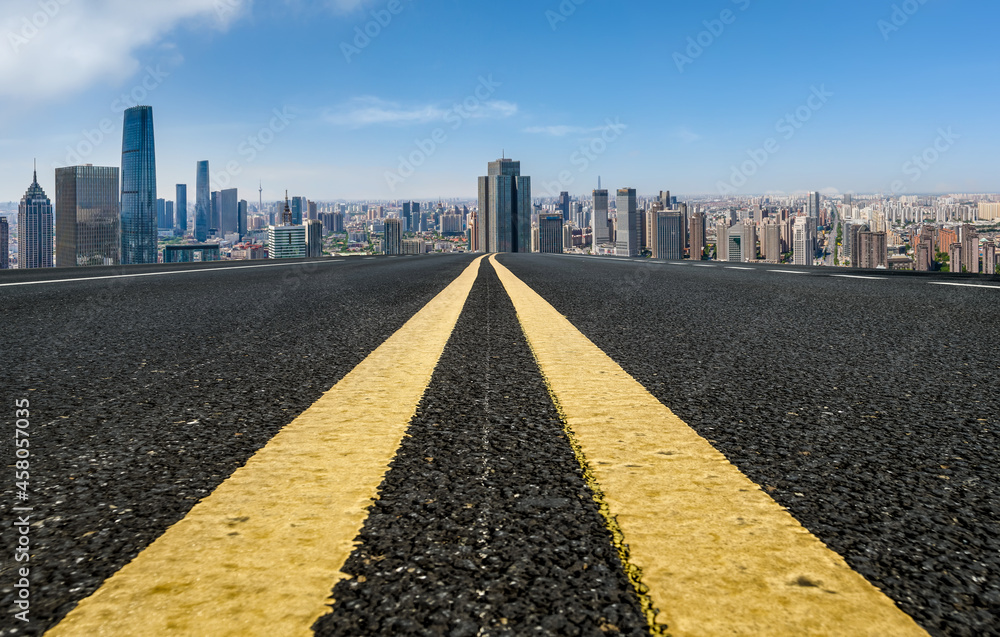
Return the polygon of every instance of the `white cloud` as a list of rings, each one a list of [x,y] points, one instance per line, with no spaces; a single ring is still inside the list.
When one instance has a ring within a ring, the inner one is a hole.
[[[680,127],[675,132],[675,136],[683,142],[688,144],[696,142],[702,139],[701,135],[698,134],[685,127]]]
[[[439,104],[405,105],[371,96],[366,96],[353,99],[338,109],[327,111],[324,116],[327,121],[336,125],[357,128],[365,126],[382,124],[397,125],[425,124],[433,122],[442,122],[452,118],[467,119],[501,119],[515,115],[518,110],[517,105],[509,102],[496,100],[477,103],[476,108],[470,108],[466,105],[457,108],[444,106]]]
[[[3,0],[0,19],[0,95],[20,97],[27,100],[52,98],[83,90],[98,82],[121,83],[141,67],[134,53],[139,49],[159,44],[165,36],[182,23],[223,29],[250,8],[252,0]]]
[[[605,127],[599,127],[591,128],[563,125],[554,125],[552,126],[537,126],[525,128],[522,132],[532,134],[540,134],[558,137],[562,137],[572,134],[588,134],[603,131]]]

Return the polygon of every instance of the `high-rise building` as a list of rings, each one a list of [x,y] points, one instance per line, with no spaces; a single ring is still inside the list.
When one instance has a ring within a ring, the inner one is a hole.
[[[319,220],[307,219],[304,224],[306,231],[306,246],[307,256],[311,258],[317,258],[322,257],[323,251],[323,233],[322,224]]]
[[[743,238],[742,253],[742,260],[745,262],[757,261],[757,245],[758,241],[756,224],[748,218],[743,224],[742,234]]]
[[[53,208],[51,202],[37,181],[37,170],[32,182],[20,203],[18,217],[18,268],[23,269],[53,267]]]
[[[616,205],[617,213],[617,235],[616,256],[634,257],[639,256],[641,233],[641,222],[637,207],[636,189],[632,188],[624,188],[617,191]]]
[[[993,241],[988,241],[983,244],[983,274],[991,275],[997,273],[998,260],[997,259],[997,246]],[[3,247],[3,241],[0,239],[0,247]]]
[[[569,193],[564,191],[560,193],[560,194],[557,206],[563,217],[564,222],[570,220],[570,197]]]
[[[706,230],[706,215],[702,212],[696,212],[691,216],[690,231],[690,252],[689,256],[691,260],[701,261],[704,253]]]
[[[157,220],[157,231],[172,229],[172,218],[168,223],[166,214],[167,208],[165,198],[159,198],[156,200]]]
[[[530,251],[532,205],[530,176],[520,176],[520,162],[504,158],[488,163],[488,175],[479,178],[479,212],[477,218],[478,245],[486,252],[526,252]]]
[[[609,197],[608,190],[604,189],[598,189],[593,191],[593,201],[594,211],[592,217],[592,227],[593,241],[595,246],[609,243],[611,239],[609,212]]]
[[[218,235],[225,238],[227,235],[239,233],[239,205],[238,192],[236,188],[219,191],[218,196],[219,220],[220,222]]]
[[[729,226],[727,220],[723,219],[717,219],[715,227],[716,239],[716,260],[721,261],[728,261],[729,233]]]
[[[682,212],[676,211],[660,212],[651,213],[655,216],[655,236],[653,256],[658,259],[675,260],[682,260],[684,256],[685,243],[684,232],[684,222]]]
[[[157,203],[155,152],[152,108],[148,106],[137,106],[125,110],[122,151],[121,184],[121,250],[120,261],[122,265],[157,263]]]
[[[808,195],[808,203],[807,210],[809,218],[819,219],[821,207],[821,196],[819,192],[810,192]]]
[[[949,272],[962,272],[965,265],[964,260],[964,256],[962,253],[962,243],[953,243],[948,247],[949,261]]]
[[[975,227],[970,224],[964,224],[961,228],[961,237],[963,261],[963,265],[966,271],[977,275],[980,271],[980,260],[979,237]]]
[[[303,197],[292,197],[291,203],[292,223],[294,225],[301,225],[304,217],[303,212],[306,207],[306,199]]]
[[[403,228],[403,219],[386,219],[384,226],[384,235],[383,252],[387,255],[402,255]]]
[[[808,217],[795,217],[793,232],[793,264],[798,265],[812,265],[815,254],[814,245],[814,239]]]
[[[61,267],[101,265],[119,265],[121,245],[120,231],[119,168],[86,165],[73,167],[57,168],[55,172],[56,184],[55,198],[56,204],[56,266]]]
[[[209,233],[216,236],[221,236],[222,220],[222,202],[221,191],[212,191],[211,196],[211,216]]]
[[[746,242],[744,234],[746,226],[741,223],[737,223],[730,227],[727,233],[728,241],[727,257],[729,262],[740,262],[744,261],[744,252],[746,248]]]
[[[313,220],[318,220],[318,210],[316,202],[307,201],[308,215],[308,219]]]
[[[196,241],[201,242],[206,241],[210,233],[211,213],[211,199],[209,169],[209,161],[199,161],[197,165],[196,182],[196,203],[194,223],[194,236]]]
[[[173,201],[165,201],[165,217],[170,225],[167,230],[175,230],[175,209]]]
[[[175,227],[185,234],[188,226],[188,219],[187,184],[176,184],[176,191]]]
[[[763,225],[762,256],[767,262],[774,263],[780,263],[782,254],[781,253],[780,228],[779,224],[775,223],[766,223]]]
[[[862,231],[857,234],[857,238],[859,257],[859,263],[857,267],[869,269],[873,269],[880,268],[884,269],[888,267],[888,261],[887,240],[886,233],[882,232],[876,232]]]
[[[248,217],[248,202],[245,200],[240,200],[238,204],[237,219],[237,231],[241,238],[241,239],[247,235],[248,229],[247,225]]]
[[[543,253],[562,254],[564,251],[564,239],[563,232],[564,220],[561,213],[555,214],[546,214],[540,215],[538,225],[538,252]]]
[[[0,216],[0,269],[9,269],[9,227],[7,219],[5,216]]]
[[[407,201],[402,203],[402,214],[401,218],[404,224],[404,231],[412,231],[411,228],[413,227],[412,220],[412,202]]]

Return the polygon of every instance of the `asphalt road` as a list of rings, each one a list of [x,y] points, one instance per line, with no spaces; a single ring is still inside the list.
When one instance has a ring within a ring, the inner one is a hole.
[[[541,295],[658,398],[707,439],[863,576],[878,586],[933,635],[1000,635],[1000,398],[995,340],[1000,321],[1000,289],[932,285],[936,278],[837,279],[821,270],[737,269],[683,265],[541,255],[503,255],[500,261]]]
[[[37,635],[43,632],[214,489],[276,433],[354,367],[464,270],[472,257],[432,256],[254,265],[254,269],[223,264],[1,273],[0,284],[70,277],[182,271],[175,274],[0,287],[0,382],[5,407],[0,447],[4,467],[0,545],[10,548],[0,561],[0,634]],[[16,534],[11,507],[30,505],[31,622],[26,625],[12,617],[14,582]],[[15,501],[14,400],[30,399],[30,500]]]

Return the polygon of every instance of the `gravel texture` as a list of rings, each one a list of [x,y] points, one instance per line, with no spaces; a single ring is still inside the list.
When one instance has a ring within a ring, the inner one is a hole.
[[[504,255],[502,262],[556,307],[584,333],[871,582],[883,590],[933,635],[980,636],[1000,635],[1000,361],[996,342],[1000,321],[1000,291],[929,285],[934,278],[899,277],[878,281],[836,278],[813,271],[803,275],[657,264],[552,256]]]
[[[360,544],[342,569],[350,576],[334,587],[334,610],[315,624],[316,635],[446,635],[452,637],[484,635],[649,635],[646,623],[580,468],[519,325],[511,303],[491,267],[485,263],[475,287],[369,515],[359,538]]]
[[[208,266],[209,272],[0,288],[0,385],[4,404],[0,448],[4,467],[0,544],[11,549],[0,560],[0,634],[40,635],[229,476],[273,436],[369,354],[460,273],[473,258],[460,256],[422,257],[314,263],[225,271],[225,266]],[[16,564],[12,561],[15,538],[11,507],[21,503],[14,500],[13,400],[30,398],[30,430],[31,581],[30,625],[15,620],[11,613]],[[122,268],[48,271],[42,277],[117,274]],[[0,283],[26,279],[28,272],[0,273]],[[157,270],[143,266],[128,272]]]

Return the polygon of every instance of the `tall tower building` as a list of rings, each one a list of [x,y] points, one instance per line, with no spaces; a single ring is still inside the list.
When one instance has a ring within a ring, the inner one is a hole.
[[[157,197],[154,134],[152,108],[148,106],[137,106],[125,110],[122,152],[121,185],[121,245],[121,265],[157,263]]]
[[[156,201],[157,217],[157,231],[172,229],[173,225],[172,215],[168,221],[167,216],[167,201],[163,198],[158,198]]]
[[[703,255],[705,246],[706,224],[706,219],[705,214],[701,212],[692,214],[690,228],[690,259],[700,261]]]
[[[486,252],[529,252],[531,239],[531,220],[532,206],[530,177],[520,175],[520,162],[504,158],[488,163],[488,175],[479,178],[479,214],[477,218],[478,245]]]
[[[638,212],[636,190],[631,187],[617,190],[616,206],[617,210],[617,235],[616,256],[639,257],[641,233],[641,220]]]
[[[194,226],[194,237],[197,242],[205,242],[209,235],[209,227],[211,212],[211,198],[209,168],[209,162],[206,160],[197,162],[196,181],[196,193]]]
[[[248,229],[248,202],[245,200],[240,200],[238,204],[237,221],[237,231],[241,238],[241,239],[247,235]]]
[[[176,184],[175,227],[186,234],[188,223],[187,184]]]
[[[592,233],[595,246],[597,245],[609,243],[611,239],[609,213],[609,197],[607,189],[599,189],[593,191],[593,203],[594,209],[592,221]]]
[[[9,227],[7,219],[5,216],[0,216],[0,269],[9,269]]]
[[[563,217],[564,222],[570,220],[570,197],[569,193],[564,191],[560,193],[558,204],[558,207]]]
[[[808,195],[808,217],[814,219],[819,219],[821,207],[820,204],[820,192],[810,192]]]
[[[546,214],[540,215],[538,225],[538,252],[545,253],[562,254],[564,251],[564,240],[563,233],[564,221],[561,213],[557,214]]]
[[[53,208],[51,202],[37,181],[37,171],[35,171],[33,181],[20,203],[18,217],[18,267],[21,269],[53,267]]]
[[[655,247],[654,257],[659,259],[674,260],[682,260],[684,256],[685,241],[684,232],[684,221],[682,212],[666,212],[661,211],[650,213],[655,217],[654,232],[657,238],[652,242]]]
[[[387,255],[402,255],[403,226],[403,219],[386,219],[384,226],[384,237],[383,252]]]
[[[235,234],[239,232],[239,222],[238,218],[239,208],[238,192],[235,188],[220,191],[219,196],[220,223],[219,228],[219,235],[223,237],[230,234]]]
[[[55,169],[56,185],[55,197],[56,205],[56,266],[61,267],[104,265],[120,265],[120,244],[119,171],[118,167],[101,167],[87,165]]]
[[[219,236],[222,226],[222,214],[221,191],[211,191],[211,203],[210,214],[209,231],[210,235]]]
[[[792,247],[793,257],[793,264],[798,265],[812,265],[815,254],[813,233],[812,226],[809,222],[809,218],[805,217],[796,217],[794,222]]]

